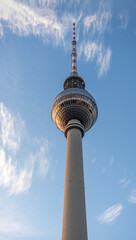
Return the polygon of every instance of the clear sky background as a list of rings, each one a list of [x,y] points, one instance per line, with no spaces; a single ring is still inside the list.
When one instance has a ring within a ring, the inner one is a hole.
[[[76,21],[76,30],[78,61],[78,74],[85,80],[86,88],[94,97],[98,106],[98,118],[91,130],[86,133],[83,139],[83,150],[88,234],[88,239],[93,240],[136,240],[136,234],[136,106],[136,0],[128,0],[108,1],[90,0],[0,0],[0,240],[44,240],[61,240],[65,168],[66,140],[63,133],[58,130],[52,122],[50,113],[52,103],[57,94],[63,90],[63,81],[71,74],[71,56],[72,22]]]

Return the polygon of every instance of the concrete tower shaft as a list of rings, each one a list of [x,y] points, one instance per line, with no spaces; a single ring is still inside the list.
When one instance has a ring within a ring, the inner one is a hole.
[[[71,120],[70,120],[68,124],[69,128],[67,134],[67,145],[66,160],[65,181],[64,200],[63,215],[62,236],[62,240],[87,240],[87,233],[86,212],[85,203],[84,180],[83,166],[82,149],[82,131],[83,127],[79,121],[75,119]]]

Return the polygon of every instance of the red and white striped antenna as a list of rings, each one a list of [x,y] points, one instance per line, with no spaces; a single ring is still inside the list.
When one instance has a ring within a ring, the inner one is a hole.
[[[75,23],[73,23],[73,33],[72,48],[72,71],[71,75],[77,75],[77,61],[76,46],[75,31]]]

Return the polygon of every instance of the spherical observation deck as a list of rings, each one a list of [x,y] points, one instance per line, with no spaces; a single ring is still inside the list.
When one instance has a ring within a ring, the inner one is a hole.
[[[81,83],[81,78],[77,76],[76,76],[75,80],[77,81],[77,85],[73,80],[73,86],[71,86],[71,84],[64,85],[64,89],[66,89],[63,91],[54,99],[51,110],[51,116],[54,123],[62,132],[65,132],[66,126],[70,119],[76,119],[80,121],[84,128],[85,132],[91,128],[95,122],[97,118],[98,114],[97,106],[95,101],[91,94],[85,90],[84,89],[84,82],[83,80],[82,83],[83,87],[79,88],[79,84],[77,88],[78,81],[80,81]],[[64,84],[69,80],[67,78],[64,82]],[[73,79],[70,75],[70,80]]]

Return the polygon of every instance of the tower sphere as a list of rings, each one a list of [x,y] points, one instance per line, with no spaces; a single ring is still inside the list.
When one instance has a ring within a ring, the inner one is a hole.
[[[76,119],[80,121],[84,128],[84,132],[85,132],[91,128],[95,122],[97,118],[98,114],[97,106],[95,101],[91,94],[89,92],[82,88],[77,87],[81,78],[76,75],[77,76],[71,76],[64,81],[68,80],[67,81],[67,82],[71,81],[72,78],[73,80],[73,87],[72,85],[68,88],[67,88],[59,94],[56,97],[53,102],[51,110],[51,116],[54,123],[62,132],[65,132],[66,126],[70,119]],[[65,86],[65,81],[64,84]]]

